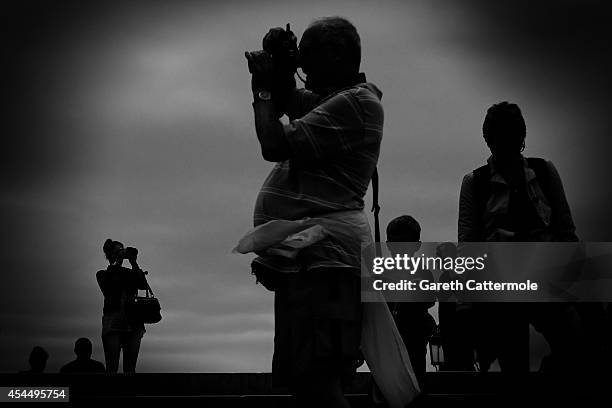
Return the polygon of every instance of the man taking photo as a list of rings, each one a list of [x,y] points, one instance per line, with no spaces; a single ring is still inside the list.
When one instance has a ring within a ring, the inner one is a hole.
[[[373,242],[364,207],[364,197],[376,166],[382,137],[383,117],[380,91],[359,72],[361,56],[360,38],[354,26],[344,18],[328,17],[316,20],[305,30],[297,49],[294,34],[280,28],[271,29],[263,40],[264,50],[246,53],[252,78],[253,103],[256,131],[264,160],[276,163],[261,189],[255,203],[254,222],[255,227],[280,221],[289,221],[296,233],[315,225],[321,227],[318,238],[298,251],[296,256],[283,256],[276,252],[260,249],[252,265],[253,272],[266,287],[275,291],[275,340],[272,372],[276,385],[286,385],[296,397],[300,406],[349,407],[341,388],[361,363],[360,343],[361,331],[360,274],[361,245]],[[306,75],[305,89],[296,89],[294,75],[298,64]],[[289,123],[284,125],[278,118],[288,115]]]

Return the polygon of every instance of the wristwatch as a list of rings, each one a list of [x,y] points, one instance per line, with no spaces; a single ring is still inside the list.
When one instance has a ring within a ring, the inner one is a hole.
[[[271,92],[266,90],[263,90],[258,92],[254,94],[256,102],[257,101],[267,101],[271,100]]]

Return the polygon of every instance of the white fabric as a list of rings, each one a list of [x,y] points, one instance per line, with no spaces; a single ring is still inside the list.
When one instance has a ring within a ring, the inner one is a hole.
[[[413,400],[421,391],[411,365],[410,359],[404,344],[387,305],[380,292],[376,292],[381,298],[379,302],[364,302],[362,310],[362,331],[361,344],[362,352],[374,379],[386,401],[391,408],[403,408]]]
[[[365,359],[374,379],[390,408],[403,408],[408,404],[421,392],[412,368],[407,351],[384,298],[380,292],[375,292],[374,296],[379,297],[375,301],[362,303],[362,324],[361,347]],[[343,231],[342,222],[350,222],[352,231],[362,231],[359,237],[350,236],[351,239],[360,239],[364,247],[372,247],[372,239],[367,217],[363,211],[337,212],[329,217],[310,218],[292,221],[282,220],[273,220],[259,226],[248,232],[239,242],[234,251],[241,253],[275,251],[279,256],[284,253],[278,249],[289,243],[296,250],[286,253],[293,258],[298,251],[314,243],[328,235],[332,235],[338,238],[348,238],[351,232]]]

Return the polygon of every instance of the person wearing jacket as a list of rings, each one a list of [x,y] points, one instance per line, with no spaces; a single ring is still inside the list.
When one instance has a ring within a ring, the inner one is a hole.
[[[482,129],[485,141],[491,152],[486,164],[465,175],[461,187],[459,205],[458,232],[459,249],[462,242],[578,242],[575,227],[559,174],[551,161],[539,158],[525,158],[522,153],[525,148],[526,126],[521,110],[515,103],[501,102],[490,107],[486,114]],[[569,303],[507,303],[501,302],[486,304],[475,302],[473,306],[480,332],[476,334],[476,345],[480,369],[486,372],[494,359],[498,360],[502,371],[515,372],[529,372],[529,323],[547,339],[555,359],[561,362],[559,366],[566,370],[581,368],[584,360],[580,354],[585,345],[580,329],[579,317],[575,306]]]

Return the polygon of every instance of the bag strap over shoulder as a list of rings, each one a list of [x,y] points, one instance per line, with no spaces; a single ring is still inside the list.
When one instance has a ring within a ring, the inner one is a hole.
[[[146,280],[146,275],[148,275],[148,271],[142,271],[142,272],[144,276],[146,286],[145,291],[146,293],[146,297],[154,297],[154,294],[149,284],[147,278]]]
[[[380,211],[379,198],[379,176],[376,166],[371,179],[373,191],[373,203],[371,211],[373,212],[374,216],[374,225],[375,229],[374,233],[375,237],[375,248],[376,256],[380,256],[381,252],[380,243],[381,238],[380,235],[380,226],[379,215]]]

